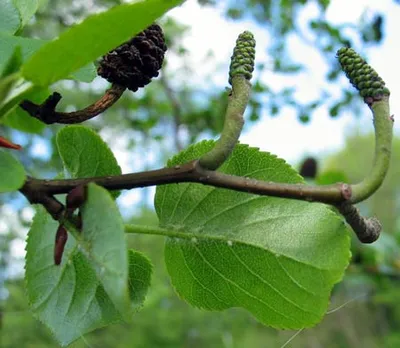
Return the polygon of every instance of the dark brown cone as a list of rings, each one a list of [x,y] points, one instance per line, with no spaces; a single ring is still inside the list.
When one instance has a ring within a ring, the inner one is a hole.
[[[158,24],[153,24],[127,42],[113,50],[103,57],[97,70],[98,74],[107,80],[111,83],[118,84],[127,88],[134,92],[148,84],[153,77],[157,77],[163,62],[164,56],[167,49],[163,33],[161,28]]]

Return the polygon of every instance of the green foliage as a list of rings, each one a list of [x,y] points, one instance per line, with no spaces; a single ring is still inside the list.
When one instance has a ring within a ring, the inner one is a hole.
[[[193,184],[181,184],[158,187],[155,204],[162,228],[152,228],[168,237],[165,247],[165,262],[177,293],[194,306],[214,310],[242,307],[264,324],[282,328],[308,327],[318,322],[325,313],[332,288],[342,277],[349,260],[349,238],[343,220],[329,207],[319,204],[263,197]],[[125,347],[135,342],[136,347],[232,346],[232,335],[239,342],[237,346],[261,346],[267,341],[272,345],[281,344],[281,336],[254,323],[245,313],[232,309],[217,315],[194,310],[177,301],[167,283],[164,267],[157,258],[162,254],[161,242],[149,238],[143,249],[160,263],[155,266],[158,278],[148,294],[153,267],[147,257],[135,250],[127,250],[145,240],[137,236],[127,243],[121,216],[110,193],[91,183],[88,188],[88,200],[81,208],[83,227],[80,231],[68,221],[61,220],[69,229],[69,239],[65,247],[61,265],[54,265],[54,239],[58,224],[40,207],[29,232],[26,260],[26,288],[32,312],[49,328],[60,343],[66,345],[76,340],[76,345],[85,346],[83,336],[98,328],[127,320],[142,307],[147,295],[149,306],[137,318],[134,326],[115,326],[89,335],[96,346]],[[69,26],[66,20],[73,11],[72,1],[55,1],[41,12],[36,13],[41,1],[7,0],[0,3],[0,115],[2,124],[33,134],[43,133],[44,125],[15,107],[24,97],[39,104],[46,98],[48,85],[66,77],[89,83],[95,76],[94,60],[143,29],[168,10],[184,1],[176,0],[148,0],[121,5],[86,19],[86,11],[72,16],[73,20],[82,19],[81,24],[67,29],[52,42],[14,35],[43,36],[31,29],[40,24],[47,29],[46,37],[54,38],[59,33],[47,25],[46,15],[59,22],[61,28]],[[164,81],[158,81],[134,98],[125,95],[110,117],[129,136],[139,127],[145,142],[154,137],[150,130],[153,125],[165,139],[173,115],[176,128],[184,124],[190,141],[210,130],[216,134],[221,127],[227,98],[225,92],[209,98],[206,94],[201,109],[192,86],[163,86]],[[55,140],[67,176],[75,178],[121,174],[121,170],[111,150],[95,132],[86,127],[70,126],[59,131]],[[281,1],[278,8],[271,1],[245,0],[235,2],[228,12],[231,17],[242,17],[247,7],[258,21],[272,28],[275,40],[271,51],[275,72],[298,73],[304,68],[288,57],[283,40],[285,36],[297,30],[296,13],[307,1]],[[302,183],[303,179],[281,159],[240,144],[221,170],[226,173],[277,182]],[[299,105],[292,87],[277,91],[257,81],[254,90],[257,96],[250,102],[251,120],[257,120],[266,100],[270,100],[271,114],[278,114],[282,104],[296,106],[300,120],[306,123],[321,104],[320,99]],[[359,253],[369,267],[390,266],[393,273],[398,265],[398,248],[394,237]],[[16,191],[25,182],[25,171],[9,152],[0,151],[0,192]],[[342,31],[330,23],[316,19],[310,22],[311,30],[325,40],[317,41],[324,54],[331,54],[335,45],[348,40]],[[85,103],[98,95],[96,90],[83,94],[79,84],[64,85],[69,92],[60,107],[71,108],[78,98]],[[213,147],[213,142],[204,142],[186,150],[169,162],[171,166],[199,157]],[[333,117],[353,99],[351,93],[331,107]],[[318,179],[323,183],[342,180],[343,176],[328,171]],[[25,346],[25,332],[15,336],[16,329],[13,334],[10,346]],[[186,52],[174,35],[168,39],[179,54]],[[382,37],[381,22],[376,18],[374,24],[374,38]],[[120,0],[102,0],[99,5],[120,5]],[[171,102],[167,93],[170,87],[180,98]],[[34,25],[23,31],[24,26],[36,12]],[[314,1],[324,11],[330,1]],[[101,119],[93,124],[98,130],[106,125]],[[21,152],[21,161],[36,170]],[[34,334],[49,339],[38,327]],[[45,135],[49,136],[55,127],[48,127]],[[336,65],[329,76],[336,78]],[[242,330],[249,321],[251,330]],[[27,340],[32,346],[41,344]],[[24,325],[14,325],[21,331]],[[280,16],[270,15],[278,10]],[[130,136],[133,143],[138,138]],[[44,169],[40,174],[49,175]]]
[[[65,32],[57,39],[44,46],[23,66],[22,71],[24,77],[38,85],[46,86],[56,81],[67,77],[71,73],[132,37],[148,26],[156,19],[171,8],[180,4],[183,0],[148,0],[131,4],[121,5],[100,14],[89,17],[80,24],[73,27]]]
[[[21,20],[20,26],[21,28],[25,26],[37,11],[39,7],[40,3],[40,0],[13,0],[15,6],[18,10],[20,15],[20,22]]]
[[[0,32],[7,32],[12,34],[16,32],[20,26],[20,16],[18,10],[15,6],[13,0],[3,0],[3,3],[1,5],[0,10],[1,8],[0,15]]]
[[[68,240],[60,267],[53,264],[54,235],[58,224],[40,207],[30,230],[27,246],[26,265],[26,280],[27,292],[32,310],[39,319],[48,326],[61,344],[66,345],[94,329],[129,318],[133,311],[141,307],[146,292],[150,282],[151,266],[148,260],[139,253],[132,251],[126,252],[123,224],[117,208],[108,193],[100,187],[89,184],[88,199],[82,211],[84,222],[82,232],[73,234]]]
[[[56,138],[58,150],[64,166],[70,176],[75,178],[86,177],[92,177],[110,175],[117,175],[121,174],[121,169],[108,145],[101,139],[101,137],[92,130],[83,126],[68,126],[59,131]],[[118,192],[112,192],[114,197],[118,197]]]
[[[18,79],[18,75],[16,73],[22,63],[21,48],[17,46],[12,52],[10,56],[5,60],[3,65],[0,64],[0,72],[1,70],[0,79],[0,111],[4,101],[8,96],[15,85]]]
[[[149,259],[143,254],[130,248],[128,251],[128,272],[129,274],[128,279],[129,295],[131,304],[130,305],[133,311],[141,309],[146,297],[148,289],[150,285],[152,272],[152,265]]]
[[[0,33],[0,49],[2,53],[0,60],[0,68],[4,66],[9,58],[13,53],[17,47],[20,47],[22,54],[22,62],[28,61],[42,46],[44,46],[50,42],[48,41],[36,39],[13,36],[4,33]],[[81,67],[85,64],[82,65],[65,76],[65,78],[71,78],[85,82],[91,82],[96,75],[94,65],[90,63],[83,67]]]
[[[12,156],[8,151],[0,150],[0,171],[1,175],[0,186],[0,193],[16,191],[22,186],[26,178],[25,170],[21,163]]]
[[[166,245],[165,260],[173,283],[178,293],[194,306],[207,309],[218,310],[239,306],[247,309],[263,323],[274,327],[293,328],[309,326],[319,321],[326,310],[331,289],[342,277],[349,260],[349,236],[341,218],[323,205],[258,196],[194,184],[180,184],[158,187],[155,199],[155,205],[161,227],[182,232],[188,235],[188,240],[169,238]],[[299,183],[303,180],[283,161],[274,156],[240,144],[221,168],[221,172],[269,181]],[[167,165],[173,166],[198,158],[212,148],[214,142],[202,142],[177,155]]]
[[[11,111],[16,108],[17,104],[24,99],[29,98],[37,93],[41,93],[48,88],[34,86],[30,83],[21,81],[20,73],[19,71],[22,63],[29,59],[38,49],[47,43],[47,41],[15,36],[0,32],[0,50],[2,53],[0,57],[0,70],[2,70],[2,80],[0,80],[0,119]],[[96,75],[94,65],[90,63],[76,71],[71,72],[71,74],[65,77],[85,82],[89,82],[93,80]],[[16,85],[19,87],[11,90]],[[17,129],[22,128],[17,126]]]
[[[21,131],[29,133],[38,134],[42,132],[46,125],[37,119],[30,116],[21,108],[16,107],[12,110],[6,114],[2,121],[4,125],[8,126]],[[24,95],[26,98],[36,103],[41,103],[48,97],[49,93],[48,88],[34,90]]]
[[[88,259],[78,250],[76,241],[70,237],[65,248],[63,261],[60,266],[54,265],[53,256],[54,238],[58,223],[51,218],[47,213],[39,209],[31,227],[27,243],[26,272],[25,276],[27,293],[31,308],[37,318],[49,327],[57,339],[61,344],[66,345],[89,331],[120,319],[120,315],[97,278],[94,270],[90,267]]]
[[[123,222],[117,207],[108,192],[102,188],[92,184],[88,184],[87,201],[84,205],[82,211],[83,230],[76,235],[78,246],[89,261],[90,266],[95,270],[96,276],[100,281],[115,307],[125,318],[129,318],[130,314],[130,310],[128,286],[128,258],[126,247]]]

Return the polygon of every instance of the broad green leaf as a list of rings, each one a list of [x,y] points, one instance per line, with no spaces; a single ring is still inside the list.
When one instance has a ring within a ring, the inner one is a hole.
[[[20,19],[21,21],[20,26],[23,27],[26,25],[36,12],[38,10],[39,2],[38,0],[13,0],[15,6],[18,10],[20,15]]]
[[[40,48],[49,42],[44,40],[14,36],[4,33],[0,33],[0,70],[3,70],[5,65],[9,60],[18,45],[21,49],[22,57],[22,61],[26,61]],[[89,62],[89,64],[80,67],[71,72],[64,77],[69,78],[77,80],[84,82],[91,82],[96,76],[96,70],[93,64]]]
[[[0,73],[0,107],[4,102],[10,93],[11,89],[15,86],[20,78],[20,76],[16,73],[19,69],[22,63],[22,58],[21,47],[17,46],[9,58],[5,63]]]
[[[129,268],[129,291],[132,308],[136,311],[140,310],[143,305],[148,289],[150,285],[152,272],[152,265],[148,258],[141,253],[131,249],[128,250]]]
[[[13,52],[1,71],[0,77],[3,78],[18,71],[22,63],[22,51],[20,46],[16,46]]]
[[[69,173],[71,177],[77,178],[112,175],[117,175],[121,174],[121,170],[112,152],[106,143],[102,140],[100,136],[92,130],[83,126],[70,126],[62,128],[58,133],[56,140],[59,153],[65,168]],[[118,197],[118,192],[113,192],[114,197]]]
[[[37,119],[31,116],[25,111],[21,107],[17,107],[12,110],[6,114],[2,121],[4,125],[17,129],[21,131],[29,133],[38,134],[42,132],[46,125]],[[40,104],[48,97],[49,93],[48,89],[45,88],[40,90],[33,90],[33,92],[25,94],[24,98]]]
[[[27,293],[31,307],[35,316],[47,326],[62,345],[67,345],[91,331],[109,324],[122,321],[122,315],[116,307],[114,299],[120,304],[120,295],[126,298],[127,284],[131,303],[126,305],[125,310],[129,312],[139,309],[142,305],[144,297],[150,282],[151,270],[151,265],[144,256],[131,250],[128,259],[123,239],[123,234],[119,220],[121,219],[113,201],[103,189],[92,185],[89,189],[89,201],[85,209],[83,231],[78,243],[70,233],[65,249],[61,265],[55,266],[53,259],[54,239],[58,224],[45,212],[43,208],[39,207],[31,228],[28,234],[25,277]],[[102,225],[94,232],[93,218],[87,218],[94,199],[104,204],[104,208],[97,217],[104,216],[103,220],[109,219],[106,226]],[[125,281],[116,280],[114,275],[124,273]],[[94,233],[98,234],[94,240],[90,239]],[[105,215],[104,209],[108,209]],[[114,289],[108,289],[113,285]]]
[[[21,163],[17,160],[10,154],[10,150],[0,150],[0,193],[16,191],[22,186],[26,178],[25,171]]]
[[[22,72],[27,79],[39,85],[47,85],[64,78],[86,64],[93,61],[103,54],[126,41],[147,27],[156,19],[172,8],[180,4],[184,0],[146,0],[138,2],[116,6],[105,12],[91,16],[79,24],[61,34],[59,38],[42,47],[23,67]]]
[[[5,32],[13,34],[17,31],[20,26],[20,15],[12,0],[2,0],[0,3],[0,32]]]
[[[161,227],[187,234],[188,238],[168,238],[165,249],[165,261],[173,284],[179,294],[194,306],[212,310],[220,310],[232,307],[244,307],[264,324],[281,328],[300,328],[310,326],[320,321],[328,306],[330,292],[334,284],[341,279],[350,257],[348,231],[342,219],[326,205],[256,195],[211,187],[198,184],[187,183],[157,187],[155,205]],[[303,180],[290,166],[275,156],[244,145],[238,145],[229,159],[221,168],[222,172],[261,180],[292,183],[299,183]],[[198,158],[212,148],[214,142],[202,142],[177,155],[167,165],[172,166]]]

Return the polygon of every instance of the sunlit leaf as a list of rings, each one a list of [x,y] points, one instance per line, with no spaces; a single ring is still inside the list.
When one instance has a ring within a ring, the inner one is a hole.
[[[313,325],[320,321],[327,309],[331,289],[342,277],[350,256],[348,231],[341,217],[336,215],[327,205],[255,195],[211,187],[199,184],[186,183],[157,187],[155,206],[162,228],[187,234],[188,238],[169,238],[166,244],[165,255],[166,264],[174,286],[179,294],[194,306],[212,310],[220,310],[232,307],[244,307],[264,324],[282,328],[300,328]],[[244,145],[238,145],[229,159],[221,168],[222,172],[268,181],[296,183],[302,182],[301,177],[282,160],[272,155]],[[171,166],[198,158],[213,147],[214,142],[202,142],[180,153],[167,164]]]
[[[25,171],[21,163],[12,156],[9,152],[9,150],[0,150],[0,193],[7,192],[15,191],[19,189],[23,184],[25,180],[26,176]]]

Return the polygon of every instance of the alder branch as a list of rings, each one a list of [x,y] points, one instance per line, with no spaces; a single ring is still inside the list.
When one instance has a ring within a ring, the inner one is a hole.
[[[64,194],[68,193],[77,186],[85,185],[91,182],[112,191],[117,190],[132,189],[157,185],[189,182],[261,195],[294,199],[311,202],[318,202],[330,204],[340,204],[349,200],[351,196],[351,186],[341,183],[323,186],[313,186],[305,184],[293,184],[269,182],[238,176],[225,174],[220,172],[205,169],[200,165],[198,159],[187,163],[169,168],[113,176],[81,178],[77,179],[43,180],[30,177],[27,179],[20,191],[27,196],[30,201],[34,203],[42,203],[35,201],[35,197],[31,193],[40,193],[39,198],[43,195],[49,195]]]
[[[47,124],[59,123],[62,124],[70,124],[81,123],[94,117],[105,111],[119,100],[126,88],[117,84],[113,84],[110,89],[108,89],[102,97],[98,100],[84,109],[72,112],[57,112],[55,109],[62,97],[59,93],[55,92],[45,100],[45,102],[41,104],[36,104],[28,100],[25,100],[20,103],[20,107],[26,111],[30,116],[34,117]]]
[[[38,203],[43,205],[56,220],[64,216],[65,208],[53,198],[55,194],[67,194],[77,187],[83,186],[91,182],[95,183],[109,190],[118,190],[186,182],[198,183],[210,186],[267,196],[293,199],[311,202],[318,202],[330,204],[337,206],[339,211],[345,216],[346,220],[354,230],[360,240],[365,243],[371,243],[378,238],[380,231],[380,224],[373,223],[372,229],[369,220],[360,216],[358,210],[349,203],[351,196],[351,186],[343,183],[323,186],[314,186],[303,184],[292,184],[268,182],[223,173],[211,170],[204,169],[200,164],[198,159],[178,166],[143,172],[111,176],[74,179],[48,180],[37,179],[30,177],[20,190],[32,204]]]

